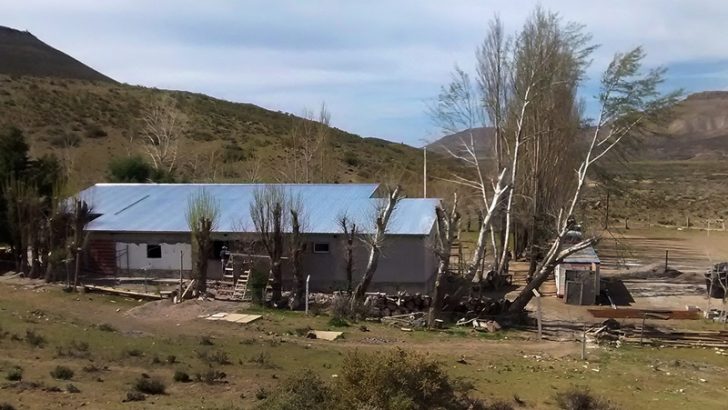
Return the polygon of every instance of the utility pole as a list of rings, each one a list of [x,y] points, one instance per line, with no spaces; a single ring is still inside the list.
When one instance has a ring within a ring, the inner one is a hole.
[[[427,147],[426,144],[423,148],[423,197],[427,199]]]

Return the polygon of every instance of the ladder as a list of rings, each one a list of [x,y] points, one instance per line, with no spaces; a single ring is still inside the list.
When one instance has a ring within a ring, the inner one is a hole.
[[[251,295],[247,293],[248,282],[251,274],[251,270],[249,269],[244,271],[235,283],[234,289],[232,294],[231,299],[241,301],[248,301],[252,300]]]

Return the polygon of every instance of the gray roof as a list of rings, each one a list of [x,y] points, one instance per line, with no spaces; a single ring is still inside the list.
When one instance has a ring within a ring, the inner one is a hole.
[[[599,264],[600,260],[593,247],[589,246],[590,247],[585,248],[570,255],[563,260],[564,263],[595,263]]]
[[[102,214],[87,226],[87,231],[116,232],[189,232],[186,219],[188,199],[203,189],[215,199],[219,207],[219,216],[216,231],[226,233],[255,231],[250,215],[250,206],[256,190],[264,188],[266,184],[97,184],[79,193],[79,197],[87,201],[92,207],[95,214]],[[300,198],[303,205],[306,224],[305,231],[311,233],[340,233],[337,217],[345,213],[366,232],[373,229],[373,211],[381,199],[372,197],[379,185],[375,184],[276,184],[294,197]],[[400,235],[426,235],[430,233],[435,221],[434,209],[440,199],[403,199],[393,214],[388,233]]]

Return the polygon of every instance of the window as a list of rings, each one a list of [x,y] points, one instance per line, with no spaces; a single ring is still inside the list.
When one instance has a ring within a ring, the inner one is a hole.
[[[313,253],[329,253],[330,251],[329,247],[329,243],[325,243],[321,242],[322,243],[314,243],[313,246]]]
[[[158,259],[162,258],[161,245],[157,244],[147,244],[147,258],[150,259]]]

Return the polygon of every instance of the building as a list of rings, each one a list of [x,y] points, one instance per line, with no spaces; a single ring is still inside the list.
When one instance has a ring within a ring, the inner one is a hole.
[[[557,296],[563,298],[567,304],[582,305],[592,305],[596,303],[596,299],[600,292],[600,260],[593,247],[590,246],[575,253],[564,259],[562,263],[556,266],[555,271],[555,279],[557,292]]]
[[[208,266],[208,277],[213,280],[222,276],[220,252],[224,245],[235,250],[235,242],[254,241],[257,235],[249,213],[255,191],[264,188],[265,184],[97,184],[79,193],[79,197],[90,204],[95,218],[85,227],[89,237],[86,270],[94,275],[111,276],[140,276],[177,277],[181,271],[186,277],[191,273],[192,263],[191,237],[186,218],[188,200],[203,189],[214,198],[219,208],[219,217],[212,236],[214,243]],[[305,272],[311,275],[311,290],[327,291],[345,288],[345,242],[337,220],[344,214],[356,223],[363,233],[373,233],[375,207],[383,200],[377,196],[379,184],[277,184],[288,196],[299,199],[303,209],[306,249],[303,261]],[[432,289],[437,263],[431,245],[435,229],[435,208],[439,199],[402,199],[393,214],[377,271],[370,289],[385,291],[406,290],[412,292],[427,292]],[[354,253],[355,281],[363,273],[368,255],[365,245],[358,243]],[[284,283],[290,279],[290,266],[284,266]]]

